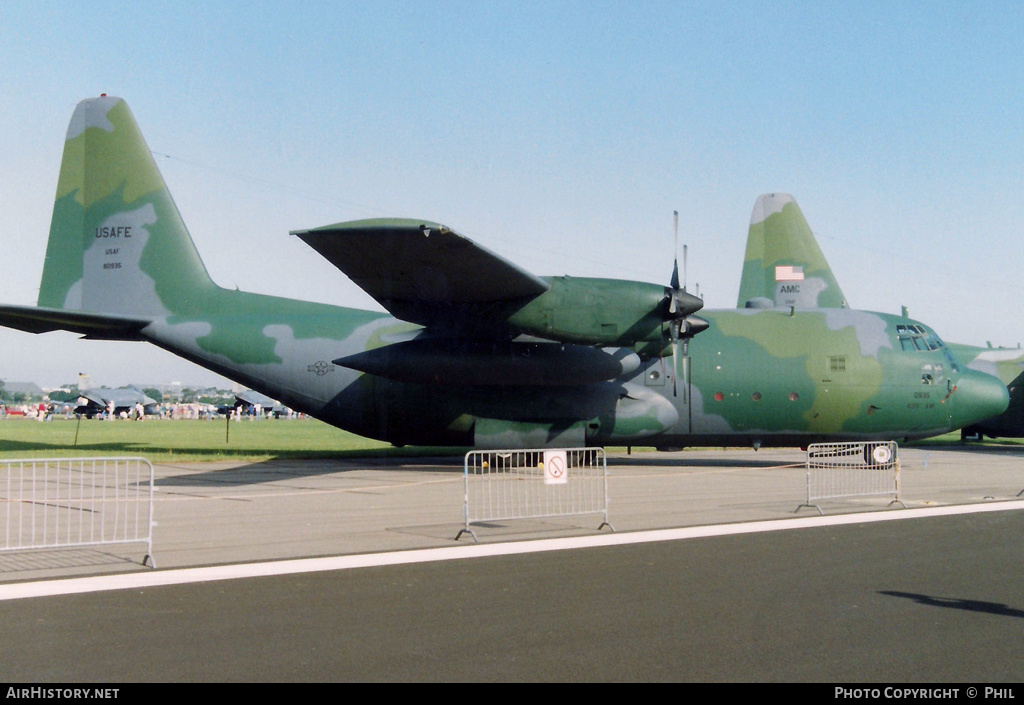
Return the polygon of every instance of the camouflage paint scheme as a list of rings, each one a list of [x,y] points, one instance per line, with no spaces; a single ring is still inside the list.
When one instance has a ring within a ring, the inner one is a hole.
[[[847,308],[848,304],[797,203],[791,194],[773,193],[760,196],[753,209],[743,270],[738,307],[767,307],[796,305],[808,308]],[[1024,349],[948,343],[947,347],[953,357],[965,367],[997,378],[1008,388],[1009,406],[1005,412],[962,428],[963,435],[987,435],[991,437],[1024,437]],[[777,267],[796,268],[798,273],[788,269],[781,271],[789,278],[785,281],[777,281]]]
[[[911,322],[918,337],[938,340],[927,327],[896,316],[849,310],[760,308],[696,313],[703,302],[674,286],[616,280],[534,276],[437,223],[404,219],[381,219],[338,224],[296,233],[383,304],[386,314],[222,289],[210,279],[126,103],[106,96],[79,103],[68,131],[37,307],[0,305],[0,324],[35,333],[65,328],[90,338],[147,341],[338,427],[392,443],[500,448],[639,444],[670,448],[692,445],[796,445],[839,439],[882,440],[930,436],[968,425],[1004,411],[1007,389],[989,376],[961,368],[945,346],[909,352],[901,348],[901,334]]]
[[[768,194],[760,197],[755,204],[751,218],[739,294],[738,307],[743,309],[750,302],[763,306],[795,306],[799,308],[847,308],[846,300],[797,203],[789,194]],[[799,279],[779,277],[777,267],[795,266],[802,268]]]

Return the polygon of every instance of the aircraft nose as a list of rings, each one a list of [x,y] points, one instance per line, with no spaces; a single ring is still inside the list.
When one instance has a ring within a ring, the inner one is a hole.
[[[969,369],[963,372],[957,383],[956,391],[951,396],[952,406],[950,410],[950,430],[960,429],[1002,414],[1007,409],[1009,402],[1009,393],[1004,383],[994,376]]]

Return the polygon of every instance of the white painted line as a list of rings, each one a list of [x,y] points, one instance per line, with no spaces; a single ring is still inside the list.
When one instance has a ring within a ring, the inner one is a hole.
[[[218,566],[81,578],[61,579],[0,585],[0,601],[116,590],[145,588],[216,581],[407,564],[522,554],[595,547],[603,547],[830,526],[861,524],[912,519],[1017,510],[1024,509],[1024,500],[991,503],[920,508],[831,516],[818,516],[755,522],[609,534],[482,545],[470,544],[441,548]]]

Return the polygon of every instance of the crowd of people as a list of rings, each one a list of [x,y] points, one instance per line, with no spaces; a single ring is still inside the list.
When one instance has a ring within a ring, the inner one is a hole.
[[[178,419],[194,419],[211,420],[228,416],[235,420],[260,420],[272,414],[277,418],[304,418],[304,415],[290,409],[278,410],[266,410],[257,405],[250,406],[218,407],[211,404],[191,403],[158,404],[145,407],[140,403],[127,407],[114,408],[112,401],[105,409],[84,409],[73,402],[37,402],[39,403],[8,405],[0,402],[0,419],[9,416],[33,418],[43,421],[59,416],[66,418],[74,418],[79,415],[107,420],[141,420],[148,418],[177,420]]]

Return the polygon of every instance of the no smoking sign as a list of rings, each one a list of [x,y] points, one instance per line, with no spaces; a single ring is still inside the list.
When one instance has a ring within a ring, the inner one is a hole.
[[[567,454],[565,450],[544,451],[544,480],[545,484],[566,484],[568,475],[567,468]]]

